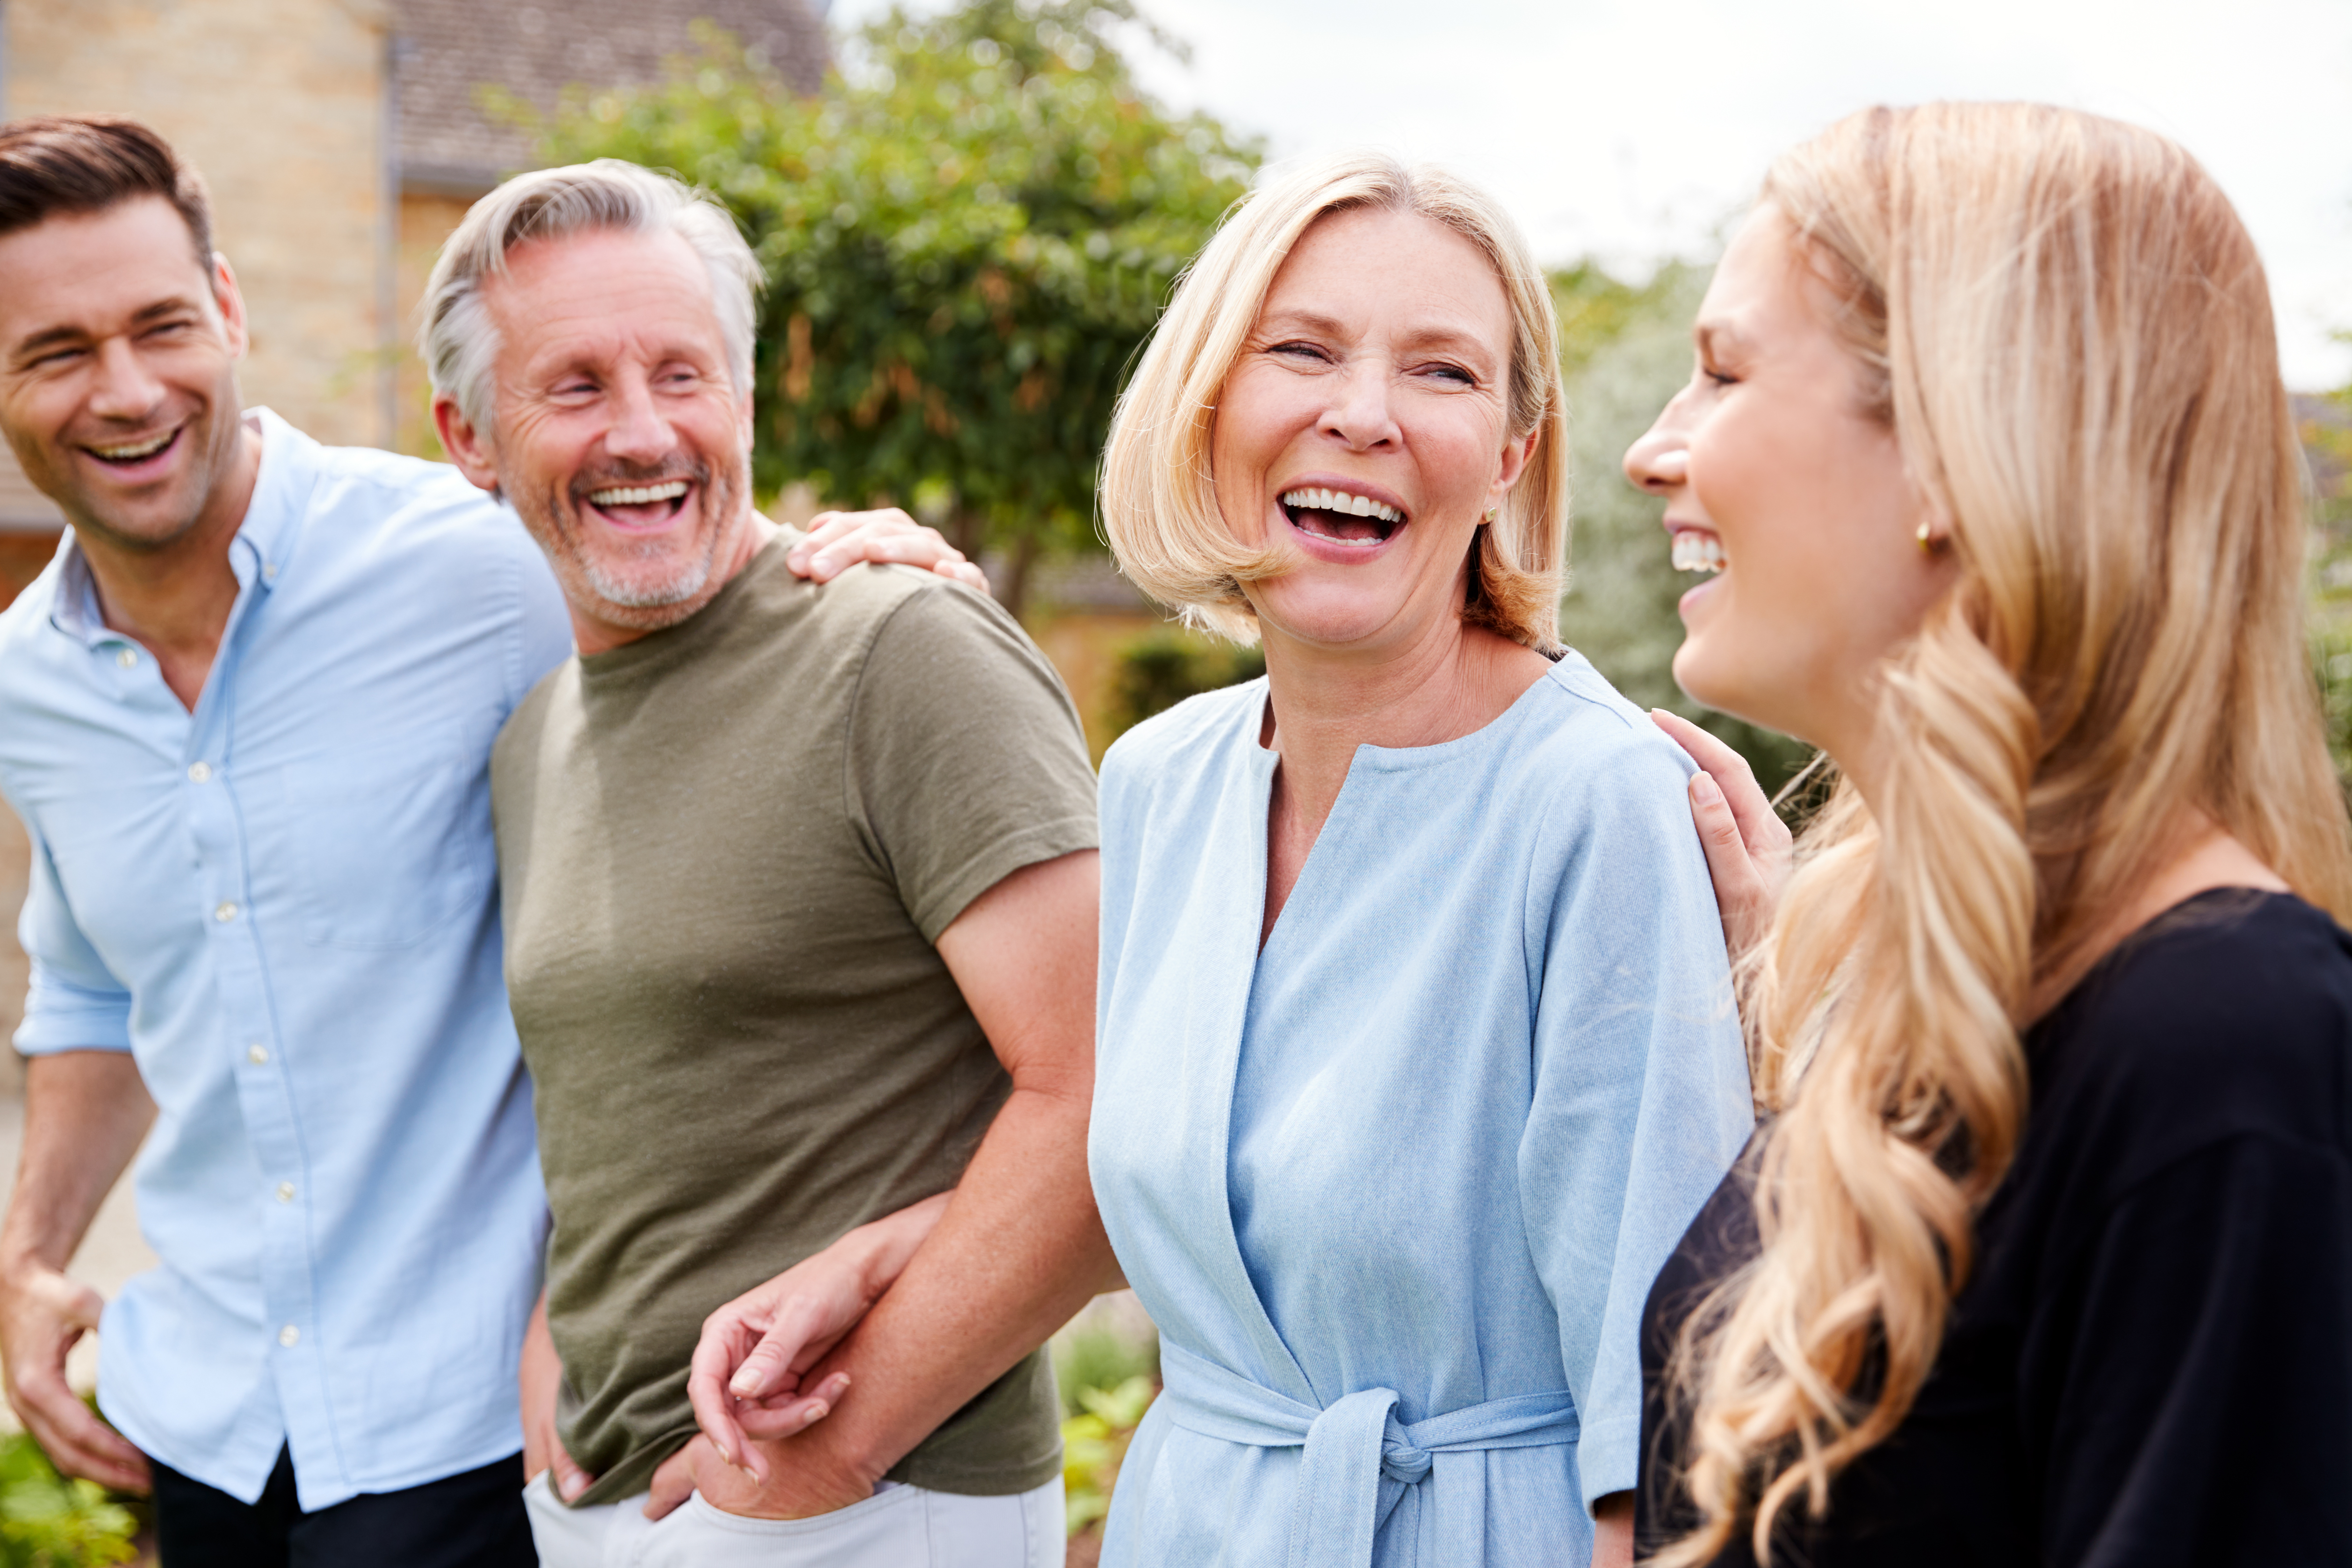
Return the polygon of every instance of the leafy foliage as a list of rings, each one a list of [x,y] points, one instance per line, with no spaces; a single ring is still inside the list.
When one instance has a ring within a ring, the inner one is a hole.
[[[2315,667],[2324,701],[2331,752],[2348,791],[2352,789],[2352,386],[2306,406],[2301,432],[2311,460],[2315,487],[2310,609]]]
[[[863,66],[804,99],[714,31],[667,85],[570,98],[545,140],[548,154],[564,161],[608,155],[673,171],[719,194],[741,222],[770,278],[760,326],[755,482],[769,492],[796,480],[843,501],[887,497],[941,518],[964,549],[1007,549],[1024,560],[1041,549],[1090,547],[1096,465],[1120,379],[1179,274],[1246,184],[1260,154],[1205,115],[1174,118],[1143,95],[1108,29],[1137,18],[1129,0],[970,0],[939,16],[895,11],[862,31]]]
[[[1055,1343],[1056,1378],[1065,1395],[1066,1415],[1061,1428],[1064,1446],[1066,1527],[1072,1536],[1087,1531],[1106,1517],[1119,1465],[1135,1430],[1159,1391],[1157,1337],[1137,1340],[1105,1325],[1067,1334]]]
[[[1150,633],[1120,649],[1108,720],[1113,737],[1193,695],[1252,680],[1265,673],[1264,653],[1257,645],[1238,646],[1199,634],[1171,629]]]
[[[131,1512],[93,1482],[62,1477],[30,1437],[20,1432],[0,1438],[0,1568],[103,1568],[133,1561],[136,1521]]]
[[[1553,274],[1553,295],[1561,318],[1570,418],[1572,541],[1570,588],[1562,604],[1561,635],[1632,701],[1688,716],[1742,752],[1767,789],[1777,789],[1810,759],[1811,750],[1793,739],[1697,706],[1674,684],[1671,663],[1684,635],[1675,602],[1692,580],[1672,569],[1662,525],[1663,504],[1625,481],[1622,456],[1687,378],[1691,361],[1688,329],[1710,274],[1706,268],[1670,261],[1643,284],[1626,283],[1588,262]]]

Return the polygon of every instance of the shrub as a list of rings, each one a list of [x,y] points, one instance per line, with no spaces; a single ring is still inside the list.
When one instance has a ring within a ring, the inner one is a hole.
[[[92,1481],[61,1477],[30,1436],[18,1432],[0,1439],[0,1568],[106,1568],[134,1561],[137,1521],[131,1511]]]

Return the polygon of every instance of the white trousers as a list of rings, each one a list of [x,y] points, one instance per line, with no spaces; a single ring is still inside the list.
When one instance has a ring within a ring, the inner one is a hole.
[[[645,1519],[642,1496],[614,1504],[569,1509],[554,1497],[544,1471],[523,1492],[541,1568],[1063,1568],[1066,1554],[1062,1478],[1023,1494],[975,1497],[887,1483],[873,1497],[842,1511],[805,1520],[778,1521],[730,1516],[709,1503],[698,1492],[660,1521]]]

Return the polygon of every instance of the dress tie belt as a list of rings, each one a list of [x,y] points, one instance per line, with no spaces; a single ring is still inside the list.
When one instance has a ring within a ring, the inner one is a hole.
[[[1403,1426],[1393,1414],[1400,1395],[1385,1387],[1360,1391],[1321,1409],[1289,1399],[1163,1339],[1161,1402],[1172,1425],[1202,1435],[1260,1448],[1304,1448],[1285,1562],[1286,1568],[1370,1568],[1375,1537],[1406,1490],[1430,1475],[1437,1455],[1573,1443],[1580,1430],[1573,1399],[1567,1390],[1501,1398]],[[1479,1532],[1465,1542],[1441,1542],[1438,1562],[1475,1562],[1479,1559],[1485,1521],[1462,1518],[1458,1524]]]

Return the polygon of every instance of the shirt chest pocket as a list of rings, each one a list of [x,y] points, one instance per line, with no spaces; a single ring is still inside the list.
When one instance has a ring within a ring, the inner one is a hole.
[[[491,885],[494,862],[487,769],[481,759],[447,735],[429,733],[351,753],[290,763],[270,771],[254,792],[263,820],[247,823],[248,838],[268,858],[279,861],[268,877],[291,902],[301,938],[315,946],[365,951],[414,946],[456,921],[479,918]],[[257,893],[265,868],[256,865]]]

